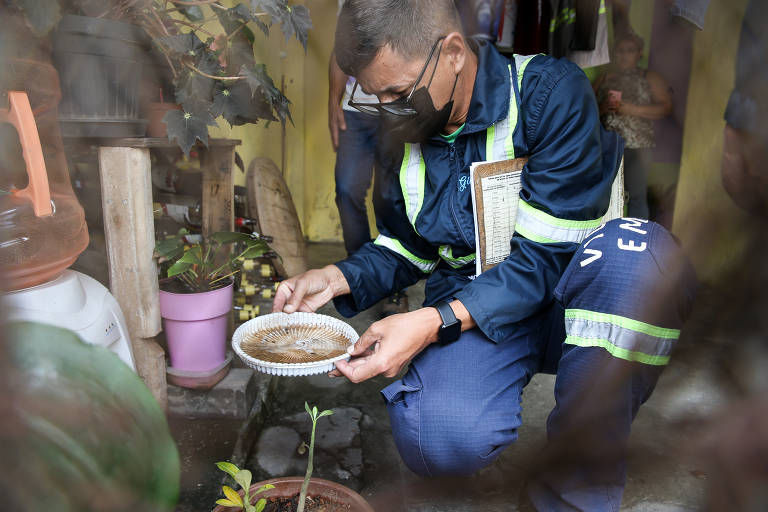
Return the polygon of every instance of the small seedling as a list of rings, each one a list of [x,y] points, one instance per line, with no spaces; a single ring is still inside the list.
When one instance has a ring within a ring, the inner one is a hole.
[[[307,492],[313,469],[313,460],[316,424],[319,418],[333,414],[333,410],[325,410],[318,413],[317,407],[315,406],[310,409],[310,406],[305,401],[305,408],[307,412],[312,420],[312,428],[309,449],[307,470],[305,476],[302,486],[298,503],[297,512],[303,512],[304,510]]]
[[[219,469],[227,473],[240,485],[245,495],[242,498],[237,491],[226,485],[221,487],[227,499],[217,499],[216,504],[228,507],[238,507],[245,512],[262,512],[266,504],[265,498],[260,498],[255,504],[251,504],[251,497],[249,493],[252,479],[252,475],[250,471],[240,469],[234,464],[227,462],[217,462],[216,465]],[[255,491],[254,496],[274,487],[272,484],[266,484]]]

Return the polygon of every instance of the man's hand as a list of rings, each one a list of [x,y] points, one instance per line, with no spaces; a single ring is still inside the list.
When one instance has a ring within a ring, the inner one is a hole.
[[[435,308],[427,307],[409,313],[394,315],[372,324],[366,332],[356,342],[349,361],[336,361],[336,369],[328,375],[335,376],[345,376],[352,382],[358,383],[378,375],[394,378],[408,362],[431,343],[437,340],[437,334],[442,322],[439,314]]]
[[[281,282],[276,292],[272,311],[291,313],[296,311],[313,312],[336,296],[350,293],[348,283],[338,267],[330,265],[320,269],[311,270]]]
[[[338,150],[340,131],[346,131],[346,124],[343,109],[341,105],[337,103],[329,102],[329,110],[328,114],[329,124],[329,129],[331,136],[332,144],[334,152]]]

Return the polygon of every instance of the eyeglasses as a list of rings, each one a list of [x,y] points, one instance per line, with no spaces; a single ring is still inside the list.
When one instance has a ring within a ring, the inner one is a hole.
[[[347,104],[352,107],[363,113],[374,116],[379,116],[383,113],[388,113],[400,116],[413,116],[418,113],[411,105],[411,100],[417,86],[421,81],[427,69],[432,57],[439,45],[440,49],[437,56],[436,62],[427,85],[427,90],[430,87],[436,71],[440,56],[440,52],[445,35],[436,40],[431,49],[427,59],[410,92],[405,99],[401,98],[390,102],[380,103],[372,103],[358,102],[354,101],[354,95],[359,83],[356,82]]]

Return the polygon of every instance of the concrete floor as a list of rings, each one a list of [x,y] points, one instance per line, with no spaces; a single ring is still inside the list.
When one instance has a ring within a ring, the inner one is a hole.
[[[517,442],[511,446],[489,467],[469,479],[437,481],[419,479],[402,464],[393,442],[384,403],[378,392],[390,380],[380,377],[358,385],[321,375],[307,378],[279,378],[271,415],[267,418],[259,440],[246,466],[258,477],[303,473],[306,461],[297,451],[302,439],[308,440],[308,419],[304,410],[304,400],[321,408],[334,408],[336,415],[319,420],[315,475],[341,482],[357,490],[368,499],[377,511],[517,511],[517,499],[525,472],[545,442],[545,421],[553,405],[553,376],[538,374],[526,388],[523,399],[524,423]],[[700,421],[723,402],[722,396],[711,384],[712,366],[689,360],[669,365],[652,398],[642,407],[634,424],[631,440],[627,483],[622,510],[637,512],[665,512],[697,510],[703,502],[707,476],[699,459],[692,455],[690,440],[696,437]],[[344,257],[342,244],[309,244],[311,266],[318,267]],[[375,307],[347,321],[361,334],[378,318],[379,308]],[[424,294],[422,284],[408,289],[411,310],[419,307]],[[338,316],[331,304],[318,312]]]

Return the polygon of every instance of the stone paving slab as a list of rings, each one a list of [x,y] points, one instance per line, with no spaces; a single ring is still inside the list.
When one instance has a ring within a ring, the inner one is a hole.
[[[231,368],[228,374],[210,390],[194,390],[168,384],[168,409],[170,414],[182,416],[209,417],[228,417],[240,419],[246,418],[257,395],[260,386],[264,385],[264,381],[256,376],[254,371],[248,368]]]

